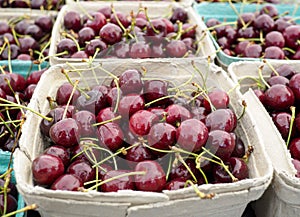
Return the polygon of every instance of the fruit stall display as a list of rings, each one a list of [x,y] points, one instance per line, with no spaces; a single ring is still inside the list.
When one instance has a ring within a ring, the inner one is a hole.
[[[37,203],[39,212],[44,216],[97,216],[99,211],[105,216],[136,216],[149,216],[155,213],[166,216],[181,215],[195,215],[200,212],[214,216],[231,215],[240,217],[249,201],[258,199],[271,182],[272,170],[269,160],[262,146],[261,139],[243,102],[226,73],[220,68],[205,61],[196,61],[192,63],[183,59],[176,63],[166,60],[161,62],[151,61],[106,62],[101,64],[67,64],[53,66],[43,75],[29,106],[36,114],[28,112],[20,143],[20,150],[15,151],[15,167],[18,189],[27,203]],[[56,165],[54,170],[48,170],[46,166],[50,163]],[[69,155],[65,154],[66,149],[72,150]],[[205,125],[201,120],[206,117]],[[59,135],[68,135],[64,139]]]
[[[276,5],[266,4],[259,5],[255,4],[234,4],[217,3],[216,8],[211,14],[209,9],[214,3],[203,3],[194,5],[194,9],[198,12],[199,16],[203,17],[207,26],[213,41],[217,50],[221,51],[217,53],[218,61],[222,66],[227,67],[230,63],[238,61],[253,60],[270,59],[278,61],[284,61],[288,59],[293,60],[299,60],[300,49],[297,41],[299,37],[300,30],[299,19],[300,11],[291,4],[280,4]]]
[[[179,4],[167,2],[161,2],[159,8],[155,2],[144,2],[138,4],[134,2],[114,2],[112,5],[104,2],[81,2],[64,6],[58,16],[53,32],[50,50],[50,64],[70,62],[80,62],[84,59],[92,58],[95,61],[127,58],[140,59],[150,58],[157,59],[167,58],[200,57],[206,58],[210,55],[212,60],[215,55],[215,49],[208,35],[203,32],[205,26],[203,22],[199,20],[192,8],[185,8]],[[91,15],[88,15],[87,11],[92,11]]]
[[[12,0],[14,1],[8,0],[0,0],[0,8],[11,9],[9,8],[18,9],[22,9],[20,10],[21,12],[24,8],[28,8],[36,10],[59,10],[61,6],[65,4],[65,1],[63,0],[29,0],[31,1],[23,0]]]
[[[259,124],[260,131],[266,135],[263,138],[266,150],[271,159],[275,172],[274,178],[271,186],[260,200],[256,203],[258,216],[292,216],[299,211],[299,180],[299,147],[298,143],[299,137],[299,111],[297,108],[299,97],[299,68],[299,64],[291,61],[284,63],[268,63],[248,62],[232,63],[228,69],[236,83],[239,83],[249,109],[256,114],[254,118],[257,123],[267,123],[265,124]],[[277,209],[272,208],[277,205]]]

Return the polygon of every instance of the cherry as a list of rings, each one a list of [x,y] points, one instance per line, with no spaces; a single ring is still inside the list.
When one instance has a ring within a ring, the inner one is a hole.
[[[44,35],[44,33],[42,29],[37,25],[33,24],[30,24],[25,31],[25,34],[28,35],[32,36],[35,40],[39,41]]]
[[[299,160],[300,160],[300,138],[298,137],[296,138],[295,138],[290,142],[289,147],[289,148],[292,158]]]
[[[224,90],[216,89],[214,90],[209,92],[208,95],[209,100],[205,99],[204,98],[203,104],[205,108],[207,111],[211,111],[211,106],[212,106],[216,109],[223,109],[228,108],[229,104],[230,101],[229,96]]]
[[[127,17],[124,13],[120,12],[116,12],[115,15],[113,12],[110,16],[110,22],[114,24],[119,26],[119,22],[118,24],[117,19],[118,17],[118,19],[124,28],[125,28],[129,27],[130,23],[130,22],[127,18]]]
[[[32,0],[30,3],[30,7],[33,9],[45,9],[47,5],[47,0]]]
[[[63,57],[69,57],[77,51],[77,47],[74,41],[68,38],[65,38],[63,39],[58,43],[57,48],[57,53],[67,52],[67,54],[64,54]]]
[[[110,122],[112,123],[108,123],[101,125],[98,129],[99,136],[100,142],[100,144],[106,147],[112,151],[116,151],[117,150],[123,146],[124,135],[121,128],[115,123],[114,123]]]
[[[101,7],[99,10],[98,8],[98,12],[102,13],[107,19],[110,18],[112,11],[111,7],[109,6],[105,6]]]
[[[231,157],[235,157],[242,158],[245,154],[245,146],[242,140],[240,139],[242,138],[240,138],[234,134],[235,138],[235,147],[232,153]],[[232,134],[231,136],[233,136]]]
[[[177,104],[171,104],[173,105],[169,105],[165,110],[166,114],[166,122],[174,126],[177,126],[177,124],[182,122],[183,121],[191,118],[192,116],[189,110],[182,106]]]
[[[96,118],[94,114],[88,111],[84,110],[80,111],[79,111],[74,114],[73,118],[77,123],[80,127],[80,136],[83,137],[90,137],[95,135],[96,128],[92,125],[96,123]]]
[[[184,56],[187,52],[187,50],[186,46],[184,42],[180,40],[171,40],[166,46],[166,50],[168,57],[175,57],[179,58]]]
[[[91,40],[87,43],[86,44],[85,49],[85,53],[89,56],[94,56],[95,53],[97,48],[99,49],[99,53],[98,53],[97,57],[101,56],[105,54],[105,50],[107,49],[107,46],[105,42],[100,39],[96,38]]]
[[[86,139],[82,139],[79,144],[75,146],[70,148],[71,157],[77,160],[82,160],[87,162],[94,163],[95,161],[99,161],[101,156],[101,152],[98,148],[97,150],[98,143],[93,140]]]
[[[276,31],[281,32],[283,33],[286,28],[292,25],[294,25],[290,22],[289,22],[282,18],[280,18],[276,20],[274,24],[274,30],[278,30]]]
[[[134,168],[138,162],[141,162],[147,160],[151,160],[155,158],[151,151],[147,148],[141,144],[140,144],[137,146],[133,147],[127,151],[126,158],[128,164],[130,168]]]
[[[23,53],[30,54],[30,50],[34,51],[35,50],[39,50],[40,48],[40,47],[36,40],[33,38],[29,36],[27,36],[23,38],[19,38],[19,42],[20,46],[19,44],[20,52]]]
[[[122,96],[122,92],[119,88],[115,87],[114,87],[110,89],[107,94],[106,97],[107,102],[109,106],[115,106],[115,105],[119,96],[120,97]]]
[[[82,95],[78,97],[76,104],[76,106],[78,109],[79,110],[85,110],[89,111],[94,114],[96,114],[102,109],[106,107],[107,105],[106,97],[102,92],[94,90],[93,90],[86,92],[87,96],[86,95]],[[88,99],[87,97],[88,96]]]
[[[0,24],[0,35],[2,35],[6,33],[10,33],[11,31],[11,30],[7,22],[1,21]]]
[[[177,179],[173,179],[167,183],[166,184],[164,188],[164,190],[176,190],[184,188],[186,183],[186,179],[182,178],[175,178]]]
[[[272,31],[267,34],[266,33],[265,40],[265,44],[267,47],[272,46],[276,46],[282,48],[283,48],[285,44],[285,40],[281,32],[276,31]]]
[[[148,135],[149,132],[152,126],[157,122],[158,122],[158,116],[155,114],[149,111],[145,110],[139,110],[130,117],[129,124],[129,128],[132,133],[139,136],[143,136]]]
[[[246,40],[245,41],[239,42],[236,46],[234,50],[234,52],[238,55],[243,55],[244,51],[246,48],[246,47],[250,45],[250,42]]]
[[[43,154],[33,160],[32,165],[33,178],[35,182],[39,185],[50,185],[60,176],[64,173],[64,166],[63,161],[59,158],[55,156],[47,154]]]
[[[94,33],[99,33],[99,32],[103,26],[105,26],[107,23],[106,18],[102,13],[98,12],[93,12],[91,15],[93,19],[88,19],[84,25],[85,27],[89,27],[94,30]]]
[[[151,36],[153,37],[148,37],[150,38],[152,43],[156,43],[162,40],[162,38],[166,36],[167,32],[166,26],[165,22],[161,19],[153,19],[155,20],[151,20],[150,23],[147,24],[146,30],[146,34],[147,36]]]
[[[293,91],[288,87],[284,85],[278,84],[273,86],[272,86],[268,89],[265,92],[265,103],[267,107],[273,110],[283,110],[291,108],[289,107],[293,105],[294,105],[295,97]]]
[[[179,21],[183,23],[187,23],[186,22],[188,18],[188,15],[186,11],[182,8],[178,7],[174,9],[173,8],[173,12],[171,18],[170,16],[170,21],[173,23],[177,23],[175,22]]]
[[[49,132],[52,125],[60,121],[63,117],[64,109],[59,107],[51,110],[46,116],[47,117],[51,118],[51,121],[44,119],[41,121],[40,125],[40,129],[43,135],[49,137]]]
[[[299,85],[300,78],[300,74],[296,74],[292,76],[289,82],[289,85],[288,85],[292,91],[294,95],[296,100],[299,101],[300,99],[300,83]]]
[[[39,81],[41,76],[47,69],[46,67],[45,69],[34,71],[29,75],[26,81],[27,83],[27,85],[33,84],[37,84]]]
[[[275,125],[279,131],[283,139],[286,140],[288,137],[290,129],[291,116],[292,115],[286,112],[280,112],[278,113],[274,113],[276,114],[272,115],[272,119]],[[295,133],[295,128],[293,125],[292,130],[292,132],[291,137],[292,135],[292,138]]]
[[[120,27],[112,23],[106,23],[101,29],[99,33],[101,39],[108,44],[110,44],[111,45],[121,41],[122,37],[122,31]]]
[[[51,17],[46,15],[42,16],[41,16],[36,19],[34,23],[41,28],[44,33],[50,33],[52,31],[53,25],[53,21]]]
[[[78,41],[81,46],[85,46],[85,43],[92,40],[95,36],[95,32],[92,28],[87,26],[88,27],[85,27],[80,30],[79,29],[78,36]]]
[[[22,20],[16,24],[14,28],[16,32],[17,33],[23,35],[25,35],[25,32],[29,25],[30,25],[28,21],[24,19],[25,20]],[[1,27],[1,23],[0,25]]]
[[[288,64],[283,64],[278,67],[276,67],[276,70],[279,75],[285,77],[289,79],[294,75],[296,74],[296,70],[293,68],[294,67]],[[275,73],[273,72],[272,71],[271,76],[275,76]]]
[[[112,107],[107,107],[99,111],[98,115],[97,113],[96,122],[99,123],[105,121],[107,121],[113,119],[117,117],[117,114],[114,112]],[[120,119],[119,119],[112,121],[118,124],[120,123]]]
[[[112,171],[108,171],[104,176],[103,180],[114,179],[101,185],[101,191],[106,192],[116,192],[120,190],[134,190],[134,184],[133,177],[131,176],[124,176],[120,178],[114,178],[114,177],[126,174],[127,173],[131,171],[125,170],[110,170]]]
[[[216,130],[223,130],[227,132],[231,132],[235,129],[237,122],[237,118],[235,114],[232,110],[228,109],[219,109],[217,110],[216,110],[207,115],[206,120],[205,118],[205,123],[209,131]]]
[[[255,20],[255,16],[254,13],[248,12],[249,13],[244,13],[240,14],[239,18],[237,20],[237,28],[240,29],[245,26],[242,25],[244,24],[242,23],[249,25],[247,26],[251,26],[252,25],[254,20]]]
[[[64,17],[64,25],[66,29],[70,29],[75,31],[75,32],[79,31],[82,27],[80,14],[78,12],[74,11],[70,11],[66,13]]]
[[[67,83],[62,84],[57,90],[56,95],[56,101],[58,105],[66,105],[68,102],[71,96],[71,94],[74,88],[71,84],[67,82]],[[80,95],[80,92],[77,90],[75,90],[70,101],[71,106],[73,104],[74,104]]]
[[[267,5],[263,6],[260,10],[260,14],[266,14],[273,18],[278,16],[278,11],[276,7],[272,5]]]
[[[70,154],[68,150],[62,146],[52,145],[54,146],[51,146],[44,151],[43,154],[46,154],[55,156],[61,159],[65,167],[67,167],[69,165],[70,161]]]
[[[209,150],[214,154],[219,157],[223,160],[228,160],[230,157],[235,147],[235,138],[232,137],[231,134],[225,131],[221,130],[213,130],[209,132],[207,140],[205,146],[205,148]]]
[[[139,190],[144,191],[161,192],[164,187],[166,183],[166,177],[165,173],[162,168],[157,162],[149,160],[147,160],[138,163],[135,168],[135,172],[144,171],[147,173],[144,175],[135,175],[134,180],[135,178],[135,185],[138,191]]]
[[[8,47],[5,48],[1,54],[1,58],[5,60],[8,60],[9,58],[14,59],[16,59],[20,52],[20,50],[18,46],[14,44],[11,44],[10,46],[10,50]]]
[[[101,164],[98,168],[98,178],[102,180],[104,179],[104,175],[109,171],[113,170],[111,166],[107,164]]]
[[[260,58],[262,55],[262,49],[261,45],[257,44],[250,44],[250,45],[246,47],[244,51],[243,56],[247,57],[256,58]]]
[[[276,84],[289,85],[289,79],[288,79],[285,77],[279,75],[277,76],[272,76],[268,79],[267,83],[271,86],[272,86]]]
[[[173,165],[169,175],[170,175],[170,179],[173,180],[181,178],[187,180],[191,179],[192,177],[192,175],[187,168],[183,163],[179,163],[179,164],[176,165],[176,164]],[[195,160],[187,159],[185,162],[185,163],[191,171],[196,177],[198,176],[200,172],[199,171],[196,167],[196,165]]]
[[[9,180],[8,187],[7,185],[9,192],[8,190],[8,194],[12,196],[16,199],[18,198],[18,192],[15,184],[14,184],[10,181]],[[1,179],[0,180],[0,187],[3,188],[5,184],[5,180]]]
[[[151,49],[149,45],[144,41],[138,41],[133,43],[130,48],[129,55],[130,57],[135,59],[140,58],[149,58],[151,55]]]
[[[75,161],[71,164],[69,166],[66,171],[67,174],[71,174],[78,178],[80,181],[81,182],[83,183],[94,180],[96,176],[95,173],[95,169],[92,168],[90,164],[85,161],[84,161],[79,160]]]
[[[296,159],[292,159],[292,162],[294,166],[297,171],[296,176],[298,179],[300,176],[300,161]]]
[[[121,58],[127,58],[129,57],[130,45],[126,42],[120,41],[122,42],[116,43],[118,44],[113,45],[113,54],[117,55],[116,56],[116,57]]]
[[[18,204],[17,200],[11,195],[9,193],[5,199],[3,192],[1,195],[0,193],[0,212],[3,213],[4,211],[4,207],[6,204],[6,214],[8,214],[8,213],[16,211],[18,208]]]
[[[118,112],[122,117],[122,118],[126,120],[127,117],[127,120],[136,112],[143,109],[145,105],[144,99],[139,95],[137,94],[129,94],[129,95],[122,97],[119,103],[118,108]]]
[[[255,27],[249,26],[251,27],[243,28],[239,29],[237,33],[237,38],[255,38],[259,36],[259,34],[257,30],[255,29],[253,28]]]
[[[178,145],[182,148],[188,151],[192,151],[195,152],[200,151],[206,142],[208,138],[208,129],[203,122],[200,121],[196,119],[188,119],[184,121],[183,121],[179,127],[178,127],[176,135]]]
[[[83,185],[79,178],[78,178],[71,174],[64,174],[55,180],[55,182],[51,185],[51,189],[54,190],[60,190],[75,191],[79,191],[77,190],[81,187],[83,187]]]
[[[256,29],[261,30],[265,33],[267,33],[273,30],[274,28],[274,21],[269,15],[265,14],[262,14],[258,16],[254,21],[253,25]]]
[[[54,124],[52,126],[49,131],[49,134],[51,139],[55,144],[60,145],[64,147],[70,147],[75,145],[78,143],[80,136],[80,127],[74,119],[70,118],[66,118],[61,120]]]
[[[283,31],[283,35],[285,39],[286,45],[287,46],[293,49],[297,49],[299,45],[298,40],[299,40],[300,32],[300,26],[298,25],[292,25],[288,27]]]
[[[168,95],[168,91],[169,83],[165,81],[159,80],[148,80],[150,81],[145,81],[144,86],[144,93],[143,95],[146,103],[151,102],[155,100],[163,97]],[[153,106],[157,106],[164,105],[166,104],[166,100],[161,100],[154,103]]]
[[[150,130],[147,139],[148,137],[148,142],[151,147],[162,150],[169,150],[170,148],[170,146],[174,145],[176,141],[176,128],[173,126],[167,123],[156,123],[156,124],[152,126]],[[157,154],[161,155],[161,153],[154,152]]]
[[[276,46],[269,46],[271,47],[267,47],[265,50],[264,58],[269,59],[284,59],[285,57],[284,51],[280,48]]]
[[[142,90],[143,86],[143,82],[141,79],[141,72],[138,71],[133,69],[129,69],[131,70],[127,70],[122,73],[119,78],[119,85],[121,89],[123,94],[135,93],[139,93]]]
[[[26,81],[24,77],[22,75],[14,73],[10,73],[10,75],[14,81],[15,85],[15,91],[24,91],[27,85],[26,86]]]
[[[0,87],[5,93],[9,95],[13,95],[13,93],[11,89],[11,87],[14,91],[16,88],[15,80],[9,75],[11,74],[0,74]]]

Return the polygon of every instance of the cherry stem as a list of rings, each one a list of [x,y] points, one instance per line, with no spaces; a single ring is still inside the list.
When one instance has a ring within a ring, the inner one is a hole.
[[[236,21],[234,22],[225,22],[212,26],[206,29],[210,31],[216,28],[228,25],[236,25],[237,22]]]
[[[225,165],[222,159],[217,156],[213,154],[207,149],[204,147],[202,147],[203,151],[204,151],[210,155],[220,161],[218,162],[214,160],[203,156],[203,158],[215,163],[216,163],[224,168],[225,170],[231,178],[233,182],[239,181],[238,180],[230,171],[227,165]]]
[[[258,73],[259,77],[263,83],[267,88],[270,88],[270,86],[265,80],[263,77],[262,73],[263,65],[258,68]]]
[[[0,106],[4,106],[13,107],[21,108],[27,110],[28,110],[33,113],[50,122],[51,120],[52,122],[52,118],[47,117],[39,113],[28,107],[18,104],[12,102],[8,100],[6,100],[2,98],[0,98],[0,101],[2,101],[8,104],[0,104]]]
[[[175,155],[176,159],[177,157],[178,159],[186,168],[196,183],[198,182],[198,181],[194,174],[191,170],[190,168],[183,159],[179,153],[176,153]]]
[[[215,195],[214,193],[206,194],[200,191],[197,187],[191,180],[187,180],[185,186],[186,187],[189,185],[191,185],[193,188],[196,194],[202,199],[210,199],[214,197]]]
[[[85,78],[85,76],[83,76],[81,71],[76,69],[77,68],[68,62],[66,62],[67,65],[75,71],[73,72],[77,72],[79,76],[80,76],[82,80],[85,84],[86,89],[90,90],[89,89],[89,85]]]
[[[177,22],[178,26],[177,36],[176,36],[175,40],[179,40],[181,37],[183,33],[183,28],[182,30],[183,26],[182,22]]]
[[[123,152],[126,151],[130,149],[139,145],[139,143],[136,143],[126,148],[123,147],[116,152],[105,158],[99,162],[93,165],[92,167],[94,168],[100,165],[110,159],[114,157],[115,157],[121,153],[125,153]]]
[[[246,100],[242,100],[242,104],[243,108],[241,115],[237,118],[238,121],[243,117],[246,111],[247,105],[245,101]]]
[[[13,131],[10,127],[2,117],[1,115],[0,118],[0,119],[3,123],[9,132],[11,136],[14,136],[14,132]]]
[[[291,106],[290,109],[292,113],[289,127],[289,131],[287,140],[286,145],[288,148],[290,140],[293,128],[293,126],[295,118],[296,108],[293,106]]]
[[[91,125],[93,126],[97,126],[109,123],[114,121],[117,120],[121,119],[123,117],[120,115],[118,116],[108,120],[93,124]]]
[[[233,10],[234,12],[238,17],[241,21],[243,28],[247,28],[247,26],[245,22],[238,11],[237,10],[235,6],[233,5],[232,0],[228,0],[228,2],[230,6]]]
[[[79,80],[76,80],[74,83],[74,85],[72,91],[65,107],[64,112],[62,118],[63,119],[65,119],[67,114],[68,108],[70,104],[74,94],[79,82]]]
[[[72,83],[70,76],[69,76],[67,71],[63,69],[61,71],[65,76],[69,83],[74,87],[75,85],[73,81]],[[90,96],[84,92],[81,88],[77,87],[77,90],[80,91],[81,94],[85,96],[86,99],[90,99]]]
[[[203,46],[200,45],[200,42],[204,40],[207,34],[205,31],[202,31],[203,35],[202,33],[201,36],[199,40],[197,40],[197,44],[198,42],[197,47],[198,47],[196,52],[195,55],[196,56],[198,56],[201,50],[203,55],[204,53],[205,55],[204,49],[203,51]],[[220,49],[221,51],[221,48]]]
[[[179,148],[175,146],[172,146],[171,149],[172,150],[179,153],[183,153],[188,155],[192,155],[193,157],[197,157],[198,155],[192,152],[187,151],[183,149]]]
[[[16,32],[14,28],[11,28],[12,34],[17,45],[20,46],[20,43],[17,36]]]
[[[144,7],[144,11],[146,18],[152,29],[156,34],[159,34],[161,32],[155,28],[152,23],[148,14],[148,8],[146,7]]]
[[[117,15],[117,14],[114,7],[113,6],[112,4],[111,9],[111,10],[119,26],[120,26],[123,31],[125,36],[127,35],[131,38],[133,39],[134,37],[129,33],[121,22],[118,16]]]
[[[171,170],[173,158],[172,160],[172,154],[169,159],[168,167],[166,173],[166,180],[168,180]]]
[[[25,212],[30,210],[34,210],[37,209],[38,206],[35,204],[30,204],[32,205],[28,205],[18,210],[8,213],[4,215],[1,216],[3,217],[7,217],[14,216],[19,213]]]
[[[285,47],[281,49],[284,51],[285,50],[293,54],[295,54],[297,52],[292,49],[288,47]]]
[[[43,54],[47,47],[49,47],[51,43],[50,39],[45,46],[44,46],[39,54],[38,60],[41,64],[43,62],[42,59],[43,61],[43,57],[45,61],[44,55]]]
[[[143,146],[153,151],[159,152],[162,153],[173,153],[175,152],[171,150],[167,150],[154,148],[153,147],[148,145],[145,143],[143,143]]]
[[[89,59],[89,67],[90,67],[93,74],[95,80],[97,84],[98,85],[99,85],[99,81],[96,75],[95,69],[92,67],[91,66],[97,56],[100,51],[100,48],[96,48],[95,52],[92,58],[91,56]]]
[[[196,167],[201,173],[204,179],[206,184],[208,184],[208,181],[206,176],[204,172],[201,168],[201,164],[200,160],[201,162],[201,157],[206,153],[204,152],[201,153],[196,157],[195,162],[196,163]]]
[[[158,102],[165,99],[172,98],[177,96],[177,94],[175,95],[169,95],[161,97],[152,101],[145,104],[145,107],[147,107],[154,103]]]
[[[246,163],[247,163],[251,154],[252,152],[253,154],[254,148],[254,147],[250,145],[249,147],[248,145],[248,149],[245,154],[242,158]]]
[[[82,12],[89,18],[87,19],[94,20],[94,17],[90,15],[87,11],[81,4],[78,0],[76,0],[77,4]]]
[[[99,187],[104,184],[117,179],[130,176],[137,175],[145,175],[146,173],[146,171],[136,171],[134,172],[130,172],[126,173],[116,176],[110,178],[102,181],[99,183],[87,189],[87,191],[92,190],[98,187]],[[97,180],[95,180],[88,182],[84,183],[84,185],[86,185],[94,183]]]
[[[81,50],[80,46],[78,42],[74,37],[73,35],[72,37],[72,35],[65,32],[64,33],[63,31],[62,36],[64,36],[71,39],[73,42],[74,40],[75,45],[76,43],[77,51],[79,51]]]
[[[203,83],[203,88],[198,85],[193,85],[197,87],[198,87],[198,88],[203,90],[204,93],[208,92],[207,91],[206,80],[207,82],[207,73],[205,77],[203,74],[197,66],[196,66],[194,61],[191,62],[191,63],[194,69],[199,75],[200,76]],[[194,84],[196,84],[195,82]]]
[[[9,72],[12,73],[12,69],[11,58],[11,47],[8,39],[6,38],[8,37],[4,37],[4,40],[7,45],[8,49],[8,64]]]

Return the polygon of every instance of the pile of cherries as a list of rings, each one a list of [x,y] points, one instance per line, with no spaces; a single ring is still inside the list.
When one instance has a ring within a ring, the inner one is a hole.
[[[230,56],[272,59],[287,59],[300,60],[300,46],[299,42],[300,34],[300,26],[295,23],[292,17],[280,15],[274,5],[265,5],[258,12],[250,13],[251,12],[240,14],[235,26],[230,25],[225,22],[223,23],[216,19],[209,19],[206,24],[216,38],[217,42],[222,49],[224,53]]]
[[[26,109],[20,106],[27,106],[31,98],[37,84],[42,74],[46,69],[41,70],[32,72],[27,78],[25,78],[19,74],[13,73],[5,72],[5,74],[0,74],[0,149],[7,151],[13,151],[18,145],[18,140],[20,136],[19,131],[21,130],[21,126]]]
[[[48,46],[51,35],[54,19],[51,15],[42,15],[33,20],[29,19],[25,16],[23,17],[16,17],[10,20],[0,22],[0,60],[11,60],[15,59],[24,60],[34,60],[40,58],[40,59],[48,56]]]
[[[296,177],[300,177],[300,115],[299,111],[300,93],[300,73],[294,68],[291,65],[285,64],[275,68],[275,70],[271,73],[271,77],[267,79],[267,85],[266,89],[259,89],[253,90],[269,113],[275,125],[280,133],[282,137],[286,142],[292,156],[294,165],[298,172]],[[295,107],[295,111],[292,110],[291,107]],[[294,120],[291,124],[292,118]]]
[[[33,160],[32,167],[34,184],[54,190],[84,191],[89,190],[97,190],[103,192],[110,192],[127,189],[158,192],[165,190],[174,190],[195,184],[216,183],[228,183],[248,178],[249,174],[244,144],[240,137],[234,133],[238,119],[235,113],[228,107],[230,99],[225,91],[218,89],[212,89],[208,92],[203,90],[197,83],[193,83],[193,91],[184,85],[176,86],[173,82],[162,79],[143,77],[141,72],[135,69],[128,69],[119,76],[112,79],[110,85],[101,84],[93,86],[86,90],[76,88],[75,83],[64,83],[57,90],[55,101],[57,105],[52,104],[52,108],[46,116],[51,119],[42,119],[40,129],[44,139],[45,151]]]
[[[147,9],[141,7],[137,14],[126,14],[122,12],[113,10],[115,9],[107,5],[107,7],[103,7],[96,11],[82,16],[76,11],[70,11],[65,14],[63,23],[66,32],[62,34],[66,36],[57,43],[57,56],[65,58],[87,58],[91,57],[98,58],[154,58],[177,57],[187,57],[194,56],[197,52],[198,45],[200,38],[196,39],[196,25],[188,23],[188,14],[182,7],[174,8],[169,18],[158,18],[150,20],[148,16]]]
[[[0,8],[28,8],[35,9],[54,10],[59,10],[65,3],[65,1],[63,0],[29,0],[31,1],[25,0],[12,0],[14,1],[8,0],[0,0]]]

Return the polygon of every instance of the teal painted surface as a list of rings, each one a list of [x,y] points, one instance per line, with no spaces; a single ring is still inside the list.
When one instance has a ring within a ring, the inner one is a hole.
[[[39,65],[35,64],[34,65],[32,61],[13,60],[12,60],[11,62],[12,72],[20,74],[25,77],[27,77],[28,76],[30,72],[34,71],[39,70]],[[0,61],[0,66],[6,66],[5,70],[8,71],[9,71],[8,64],[9,62],[5,60],[1,60],[3,61]],[[45,68],[49,66],[49,63],[47,62],[43,62],[40,66],[41,69]]]
[[[237,20],[237,15],[232,8],[229,3],[212,3],[205,2],[198,4],[194,4],[193,8],[199,16],[199,20],[203,18],[204,22],[211,18],[215,18],[221,21],[232,22]],[[284,13],[289,12],[289,16],[296,17],[300,18],[300,4],[296,5],[292,4],[277,4],[279,5],[274,5],[277,9],[280,15]],[[262,59],[254,58],[247,58],[233,57],[226,54],[222,51],[217,53],[218,60],[227,67],[230,63],[240,61],[258,61]],[[255,12],[259,10],[267,4],[260,4],[262,5],[254,4],[249,4],[235,3],[234,5],[236,9],[240,13],[251,12]],[[220,48],[213,36],[210,33],[210,36],[217,50]],[[300,25],[300,19],[296,19],[296,23]]]

